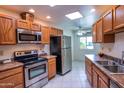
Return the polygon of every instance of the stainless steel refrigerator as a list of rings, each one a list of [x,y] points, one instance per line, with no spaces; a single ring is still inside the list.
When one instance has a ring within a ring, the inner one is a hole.
[[[64,75],[65,74],[70,71],[71,71],[72,67],[72,59],[71,44],[71,37],[67,36],[52,36],[54,37],[50,37],[50,54],[52,55],[56,55],[57,56],[56,61],[56,65],[57,73]]]

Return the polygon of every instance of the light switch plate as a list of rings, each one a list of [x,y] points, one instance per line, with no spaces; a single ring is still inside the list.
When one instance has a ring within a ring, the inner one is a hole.
[[[3,52],[4,51],[0,50],[0,56],[3,56]]]

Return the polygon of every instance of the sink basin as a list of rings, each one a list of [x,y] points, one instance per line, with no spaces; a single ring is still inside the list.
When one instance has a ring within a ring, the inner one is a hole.
[[[111,72],[114,73],[124,73],[124,66],[102,66]]]
[[[97,63],[101,65],[105,65],[105,66],[107,65],[112,66],[110,65],[114,66],[112,65],[117,65],[115,62],[111,61],[96,61]]]

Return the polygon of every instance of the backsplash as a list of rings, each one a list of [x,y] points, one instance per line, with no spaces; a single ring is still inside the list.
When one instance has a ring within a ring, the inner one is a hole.
[[[113,56],[114,57],[121,58],[122,56],[122,51],[124,51],[124,31],[123,33],[119,33],[115,35],[115,43],[110,43],[106,44],[108,43],[104,44],[101,44],[101,46],[103,49],[101,51],[106,54],[109,55]]]
[[[33,44],[19,44],[15,45],[8,45],[0,46],[0,51],[4,52],[3,53],[3,55],[0,55],[0,60],[12,58],[14,57],[13,53],[15,52],[13,51],[17,51],[30,50],[39,50],[39,52],[40,54],[42,50],[43,51],[47,53],[48,55],[49,53],[49,45]]]

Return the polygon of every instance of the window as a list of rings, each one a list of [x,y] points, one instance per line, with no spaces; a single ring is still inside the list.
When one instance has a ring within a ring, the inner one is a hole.
[[[93,49],[94,47],[92,41],[92,36],[88,36],[86,37],[80,37],[80,49]]]

